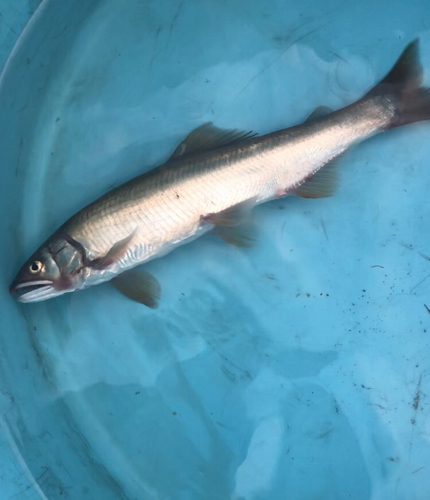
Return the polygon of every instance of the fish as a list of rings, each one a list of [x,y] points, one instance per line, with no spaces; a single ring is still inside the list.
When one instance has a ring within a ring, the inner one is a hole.
[[[419,56],[419,40],[415,39],[406,47],[389,73],[359,100],[336,111],[323,107],[318,107],[304,123],[261,136],[249,131],[219,129],[211,123],[205,123],[194,130],[180,143],[166,163],[115,188],[78,212],[53,233],[24,264],[10,286],[10,293],[23,303],[41,301],[110,281],[124,296],[152,308],[158,307],[161,295],[161,285],[155,277],[139,266],[205,234],[211,232],[230,244],[246,248],[255,243],[252,234],[252,215],[255,205],[291,195],[307,198],[322,198],[334,195],[338,182],[339,159],[353,146],[379,133],[401,126],[430,119],[430,89],[422,86],[423,71]]]

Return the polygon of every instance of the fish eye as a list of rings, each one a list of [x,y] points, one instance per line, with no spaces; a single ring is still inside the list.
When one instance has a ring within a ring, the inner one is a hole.
[[[37,273],[39,273],[43,268],[43,266],[42,262],[38,261],[34,261],[29,267],[30,272],[34,274]]]

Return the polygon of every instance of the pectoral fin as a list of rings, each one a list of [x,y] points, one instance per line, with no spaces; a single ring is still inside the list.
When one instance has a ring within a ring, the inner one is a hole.
[[[212,214],[202,217],[202,219],[214,225],[212,233],[218,236],[228,243],[241,247],[252,247],[256,239],[253,236],[253,226],[251,222],[251,213],[252,209],[255,205],[256,199],[252,198],[229,208],[221,212]]]
[[[105,256],[101,258],[94,260],[91,264],[94,269],[101,270],[106,268],[121,258],[124,254],[130,242],[134,236],[136,231],[133,231],[130,235],[114,244]]]
[[[127,297],[146,306],[154,309],[158,307],[158,305],[161,293],[161,287],[157,279],[148,272],[141,270],[131,270],[123,273],[111,280],[112,284]]]

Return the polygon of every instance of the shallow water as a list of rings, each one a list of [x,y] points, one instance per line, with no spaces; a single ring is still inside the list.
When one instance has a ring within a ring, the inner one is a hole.
[[[0,477],[12,498],[213,500],[344,499],[426,499],[430,488],[429,403],[429,291],[428,188],[429,125],[412,126],[382,135],[352,150],[342,161],[340,190],[334,198],[322,200],[285,199],[257,208],[259,244],[251,250],[235,249],[209,235],[147,266],[164,287],[161,307],[154,312],[124,298],[108,284],[38,304],[16,304],[6,290],[22,261],[66,218],[107,189],[165,161],[188,132],[204,122],[265,133],[302,122],[317,105],[339,108],[357,99],[386,73],[408,42],[420,35],[424,67],[430,68],[429,8],[422,2],[314,2],[173,1],[82,1],[43,2],[20,38],[4,70],[0,86],[0,162],[3,166],[0,227],[2,235],[0,365],[0,403],[5,461]]]

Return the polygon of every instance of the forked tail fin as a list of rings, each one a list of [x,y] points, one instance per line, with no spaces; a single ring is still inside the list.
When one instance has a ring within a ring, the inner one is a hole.
[[[417,39],[407,46],[388,75],[376,86],[370,91],[368,95],[380,95],[385,96],[392,101],[396,109],[396,113],[393,119],[390,123],[387,128],[392,128],[419,121],[430,120],[430,89],[421,86],[422,82],[423,70],[420,62],[419,53],[419,40]]]

